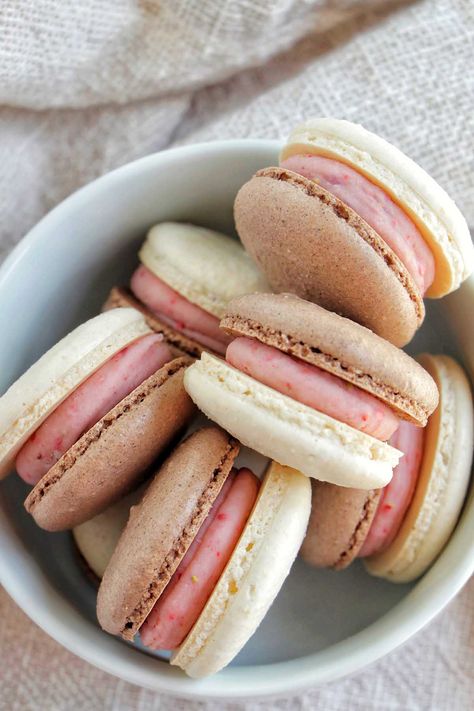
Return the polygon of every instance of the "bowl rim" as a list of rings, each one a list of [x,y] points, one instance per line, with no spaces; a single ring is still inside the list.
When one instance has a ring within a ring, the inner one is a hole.
[[[474,572],[474,547],[465,544],[474,538],[474,491],[471,492],[460,520],[448,544],[435,563],[406,596],[384,615],[359,632],[327,648],[303,657],[266,665],[229,667],[213,677],[197,681],[189,679],[176,669],[147,655],[138,656],[137,651],[106,635],[88,621],[56,590],[25,548],[4,512],[0,508],[0,583],[30,619],[65,648],[102,670],[136,685],[186,698],[240,699],[287,695],[353,674],[371,664],[401,645],[432,620],[454,597]],[[167,164],[182,156],[204,155],[208,157],[226,151],[241,153],[278,151],[282,144],[278,140],[232,139],[186,145],[147,155],[107,173],[77,190],[54,208],[35,225],[10,253],[0,267],[0,293],[10,273],[33,245],[40,241],[68,211],[78,209],[96,190],[111,189],[117,182],[133,179],[134,175],[157,163]],[[18,560],[18,565],[27,566],[32,579],[41,589],[40,603],[32,604],[32,597],[16,575],[16,565],[11,565],[11,560]],[[461,286],[469,300],[474,300],[474,277]],[[82,626],[79,632],[73,632],[67,621],[72,619]],[[103,650],[114,649],[110,658]],[[67,619],[56,613],[63,609]]]

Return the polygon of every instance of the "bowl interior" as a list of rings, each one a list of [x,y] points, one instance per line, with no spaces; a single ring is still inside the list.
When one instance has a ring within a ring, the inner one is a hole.
[[[193,682],[166,664],[98,631],[95,615],[95,590],[81,569],[69,534],[49,534],[38,529],[21,507],[28,489],[13,475],[0,484],[0,571],[5,587],[34,620],[72,651],[113,673],[146,686],[194,696],[241,696],[282,692],[337,677],[357,669],[404,641],[443,607],[474,569],[474,556],[468,552],[468,536],[473,536],[474,514],[472,502],[450,544],[427,576],[416,585],[394,585],[368,576],[358,562],[343,572],[317,571],[298,561],[261,627],[227,670],[208,680]],[[5,335],[0,353],[0,393],[48,347],[80,321],[96,313],[113,285],[126,283],[137,262],[136,252],[149,226],[163,220],[188,221],[234,234],[232,207],[237,190],[258,168],[277,163],[278,144],[264,141],[233,141],[194,146],[151,156],[112,173],[73,195],[43,220],[8,259],[0,274],[0,332]],[[426,322],[408,350],[413,354],[424,350],[453,354],[469,367],[474,361],[474,344],[471,340],[469,315],[474,288],[470,282],[455,295],[438,303],[429,302]]]

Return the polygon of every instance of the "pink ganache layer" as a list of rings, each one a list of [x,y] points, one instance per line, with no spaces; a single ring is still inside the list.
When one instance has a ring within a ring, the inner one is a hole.
[[[398,204],[394,202],[384,190],[354,169],[337,160],[315,155],[294,155],[282,162],[281,166],[316,182],[351,208],[374,229],[400,259],[414,280],[422,296],[434,280],[435,270],[434,257],[416,225]]]
[[[257,340],[245,337],[238,337],[227,348],[226,359],[231,365],[277,391],[294,399],[337,420],[386,442],[391,437],[399,425],[399,420],[389,407],[372,395],[319,368],[281,352],[276,348],[263,344]]]
[[[75,442],[117,404],[163,365],[173,358],[161,335],[151,334],[139,339],[116,354],[86,380],[63,401],[30,437],[19,452],[16,459],[16,469],[21,478],[30,484],[36,484]]]
[[[219,327],[219,319],[198,306],[192,303],[164,282],[142,264],[136,270],[132,276],[130,287],[135,296],[153,312],[158,318],[171,327],[217,353],[224,354],[227,345],[231,340]]]
[[[390,444],[404,453],[393,473],[390,483],[383,489],[376,513],[365,541],[359,553],[359,557],[364,557],[383,552],[394,539],[399,530],[413,497],[420,469],[423,454],[424,436],[424,429],[407,422],[401,422],[399,428],[391,438]]]
[[[211,510],[193,542],[165,590],[154,606],[141,628],[140,633],[143,644],[152,649],[176,649],[183,641],[197,620],[228,562],[244,528],[257,497],[259,486],[259,479],[249,470],[244,468],[231,474],[225,483]]]

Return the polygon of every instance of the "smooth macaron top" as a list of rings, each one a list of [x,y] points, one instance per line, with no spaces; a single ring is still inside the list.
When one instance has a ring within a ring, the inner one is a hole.
[[[208,427],[193,433],[172,453],[148,488],[140,504],[131,509],[130,518],[104,575],[97,599],[97,613],[100,624],[108,632],[132,639],[144,621],[180,563],[211,508],[229,473],[239,450],[238,443],[218,427]]]
[[[422,366],[401,350],[360,325],[291,294],[256,294],[239,297],[230,302],[220,326],[233,335],[251,337],[305,361],[337,376],[374,395],[394,409],[399,416],[423,426],[438,403],[438,392],[435,382]]]
[[[156,459],[184,428],[196,411],[183,386],[184,372],[192,361],[187,357],[178,357],[166,363],[119,402],[77,440],[60,458],[39,481],[25,500],[25,507],[40,527],[52,531],[69,529],[94,516],[136,486]]]
[[[298,126],[293,130],[281,155],[282,161],[294,155],[305,154],[329,157],[352,166],[386,191],[395,202],[399,204],[415,223],[435,256],[436,268],[434,281],[426,294],[430,297],[440,297],[456,289],[474,268],[474,250],[466,221],[455,203],[430,175],[392,144],[357,124],[332,118],[313,118]]]
[[[238,295],[268,290],[268,283],[250,257],[242,248],[238,241],[220,233],[194,225],[168,222],[156,225],[149,232],[139,254],[140,260],[148,269],[187,299],[217,317],[221,317],[229,301]]]
[[[425,313],[422,296],[407,268],[377,232],[351,208],[316,182],[283,167],[270,167],[258,171],[238,192],[234,206],[234,212],[237,230],[244,245],[267,277],[274,291],[292,293],[357,321],[398,346],[402,346],[409,342],[423,321]]]
[[[11,470],[15,456],[26,440],[53,410],[75,389],[87,378],[116,353],[132,342],[151,332],[142,315],[135,309],[115,309],[99,315],[80,325],[51,348],[16,381],[10,387],[0,399],[0,477],[5,476]]]

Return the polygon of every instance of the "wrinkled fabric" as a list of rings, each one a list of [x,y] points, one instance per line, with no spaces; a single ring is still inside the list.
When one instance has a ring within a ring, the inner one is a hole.
[[[234,137],[285,138],[295,124],[312,115],[330,115],[357,121],[395,143],[428,170],[456,200],[472,226],[474,220],[474,6],[470,0],[259,0],[85,0],[77,4],[51,0],[2,0],[0,10],[0,261],[43,214],[74,190],[107,171],[133,159],[171,145]],[[96,710],[161,709],[238,709],[411,710],[461,711],[473,705],[472,641],[474,632],[474,589],[472,581],[438,619],[402,648],[369,669],[348,679],[280,701],[236,703],[180,701],[131,686],[95,669],[58,646],[25,617],[2,590],[0,596],[3,629],[0,638],[0,709]]]

